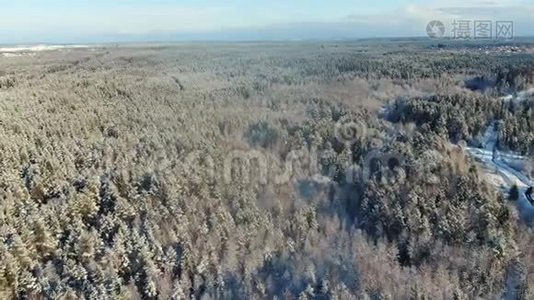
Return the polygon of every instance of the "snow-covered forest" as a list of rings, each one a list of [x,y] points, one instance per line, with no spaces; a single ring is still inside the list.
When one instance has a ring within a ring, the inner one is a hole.
[[[0,57],[0,299],[475,299],[531,299],[534,232],[530,228],[534,215],[528,192],[534,169],[534,96],[534,56],[527,52],[478,54],[476,45],[386,41],[332,43],[315,42],[90,46],[6,50]],[[522,41],[520,47],[534,49],[530,41]]]

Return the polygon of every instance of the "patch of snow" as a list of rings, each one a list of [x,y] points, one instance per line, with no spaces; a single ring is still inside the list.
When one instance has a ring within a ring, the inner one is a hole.
[[[5,53],[0,53],[2,57],[14,57],[31,56],[35,56],[35,53],[16,53],[9,52]]]
[[[490,125],[485,132],[483,137],[482,144],[483,148],[486,150],[492,151],[495,147],[497,143],[498,135],[498,133],[496,129],[497,124],[496,120],[490,124]]]
[[[533,95],[534,93],[534,88],[531,88],[525,91],[522,91],[517,94],[516,99],[518,101],[525,101],[528,97]]]
[[[502,97],[499,99],[506,101],[510,101],[514,99],[514,96],[510,94],[507,95]]]
[[[0,48],[0,52],[5,54],[8,53],[34,52],[50,51],[57,50],[65,49],[84,48],[88,48],[88,46],[86,45],[34,45],[32,46],[24,46],[6,47]]]
[[[532,88],[522,91],[519,92],[514,95],[515,94],[509,94],[500,98],[501,100],[508,101],[514,101],[521,102],[527,100],[529,96],[530,96],[534,95],[534,88]]]

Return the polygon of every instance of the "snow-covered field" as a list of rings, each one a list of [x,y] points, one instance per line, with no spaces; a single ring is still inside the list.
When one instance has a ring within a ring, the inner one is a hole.
[[[63,49],[82,48],[86,48],[89,46],[85,45],[34,45],[30,46],[24,46],[4,47],[0,48],[0,52],[4,53],[25,52],[34,52],[47,51]]]
[[[84,48],[90,47],[86,45],[32,45],[30,46],[20,46],[4,47],[0,47],[0,55],[4,57],[11,57],[30,56],[34,56],[37,52],[50,51],[69,49]]]

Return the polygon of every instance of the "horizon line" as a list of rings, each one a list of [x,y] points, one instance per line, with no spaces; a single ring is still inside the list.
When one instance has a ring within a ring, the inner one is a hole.
[[[326,43],[343,42],[373,41],[380,40],[415,40],[439,42],[475,43],[479,44],[486,43],[512,43],[517,39],[523,39],[534,38],[534,35],[520,35],[509,39],[459,39],[448,37],[440,38],[436,39],[425,36],[396,36],[349,38],[328,38],[278,39],[260,39],[256,40],[250,39],[214,39],[198,40],[194,39],[186,40],[149,40],[151,39],[134,41],[123,41],[119,40],[115,41],[105,41],[99,42],[95,41],[87,42],[26,42],[22,43],[14,42],[10,42],[0,43],[0,46],[35,46],[42,45],[79,46],[117,45],[126,44],[132,45],[139,44],[180,44],[223,43],[231,44],[246,43],[287,43],[310,42],[322,42]]]

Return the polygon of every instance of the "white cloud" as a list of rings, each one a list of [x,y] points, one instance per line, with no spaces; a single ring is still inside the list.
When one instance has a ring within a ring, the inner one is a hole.
[[[322,38],[408,36],[424,36],[427,23],[432,20],[440,20],[449,26],[454,19],[483,20],[512,20],[516,22],[516,32],[523,35],[534,35],[534,4],[526,0],[431,0],[422,4],[394,5],[389,9],[373,10],[357,8],[366,13],[353,13],[342,19],[343,10],[335,9],[325,14],[315,6],[300,10],[295,5],[279,2],[248,10],[228,3],[178,5],[174,4],[160,4],[129,5],[125,2],[102,5],[89,5],[83,8],[75,6],[46,9],[19,5],[8,6],[0,10],[0,30],[4,40],[16,38],[39,40],[43,37],[65,37],[69,39],[86,36],[132,36],[173,38],[180,35],[186,39],[202,36],[208,39],[219,36],[237,39],[244,35],[249,39],[260,39],[264,36],[281,36],[288,39],[311,38]]]
[[[369,15],[353,14],[348,16],[347,20],[370,27],[382,28],[386,36],[389,25],[391,32],[399,32],[398,27],[402,27],[407,35],[424,35],[427,22],[434,20],[439,20],[450,27],[454,20],[470,20],[515,21],[516,33],[523,35],[534,35],[534,20],[531,15],[534,15],[534,4],[519,0],[490,1],[484,0],[472,0],[468,1],[452,0],[445,1],[431,1],[424,4],[426,5],[408,5],[400,9],[392,11],[386,11],[379,14]]]

